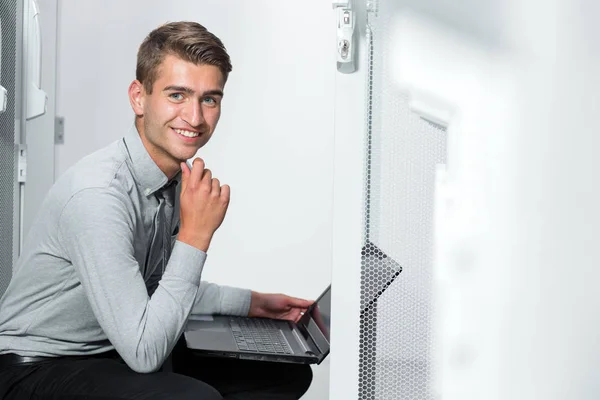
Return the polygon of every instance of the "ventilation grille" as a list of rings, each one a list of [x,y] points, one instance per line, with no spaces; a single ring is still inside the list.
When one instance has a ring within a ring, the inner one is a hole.
[[[367,31],[369,66],[366,139],[364,246],[362,250],[361,301],[362,312],[360,326],[359,399],[419,400],[432,399],[432,366],[430,358],[432,351],[432,294],[434,185],[436,165],[445,163],[446,147],[446,135],[443,129],[424,120],[409,110],[408,98],[395,87],[386,50],[391,36],[391,17],[394,13],[392,0],[379,0],[377,13],[370,13]],[[401,270],[399,275],[370,307],[366,307],[390,281],[394,270]]]
[[[17,0],[3,0],[0,9],[0,17],[2,25],[2,64],[0,74],[0,83],[8,92],[8,103],[6,112],[0,114],[0,295],[3,294],[11,278],[16,245],[15,240],[15,231],[18,227],[15,213],[17,198],[15,151],[16,92],[17,50]]]

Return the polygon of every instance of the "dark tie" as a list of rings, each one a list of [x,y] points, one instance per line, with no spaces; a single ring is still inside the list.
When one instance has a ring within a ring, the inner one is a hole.
[[[175,194],[177,182],[173,181],[155,193],[159,203],[155,220],[156,228],[156,233],[155,240],[153,244],[161,247],[162,249],[160,257],[161,257],[160,263],[163,274],[171,253],[172,247],[171,237],[172,233],[172,224],[174,205]]]

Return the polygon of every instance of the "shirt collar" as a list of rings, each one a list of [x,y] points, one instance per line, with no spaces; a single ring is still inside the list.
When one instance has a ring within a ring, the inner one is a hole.
[[[150,196],[163,187],[168,183],[168,178],[160,169],[152,159],[145,147],[134,124],[123,139],[130,157],[131,167],[135,176],[138,187],[140,187],[145,196]],[[180,181],[180,172],[173,178]]]

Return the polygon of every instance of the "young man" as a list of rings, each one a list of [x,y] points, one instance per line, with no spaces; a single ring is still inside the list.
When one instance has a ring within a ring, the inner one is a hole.
[[[186,163],[211,137],[219,120],[224,86],[232,66],[222,42],[198,23],[181,22],[164,25],[150,33],[139,48],[135,81],[129,87],[129,100],[136,116],[134,128],[122,139],[80,161],[57,181],[45,200],[15,268],[15,274],[0,304],[0,399],[88,399],[298,399],[309,387],[312,377],[310,368],[306,366],[195,357],[180,339],[190,313],[244,315],[296,320],[312,302],[277,294],[266,294],[201,282],[201,275],[212,236],[221,224],[228,207],[230,192],[228,185],[221,185],[198,157],[190,170]],[[173,373],[160,368],[173,352]]]

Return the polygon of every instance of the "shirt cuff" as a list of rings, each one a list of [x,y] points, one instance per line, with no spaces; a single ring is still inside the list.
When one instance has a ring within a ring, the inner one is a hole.
[[[165,274],[173,275],[185,280],[197,286],[200,285],[202,271],[204,266],[207,255],[204,251],[200,250],[181,241],[176,241],[171,254],[169,261],[165,270]]]

